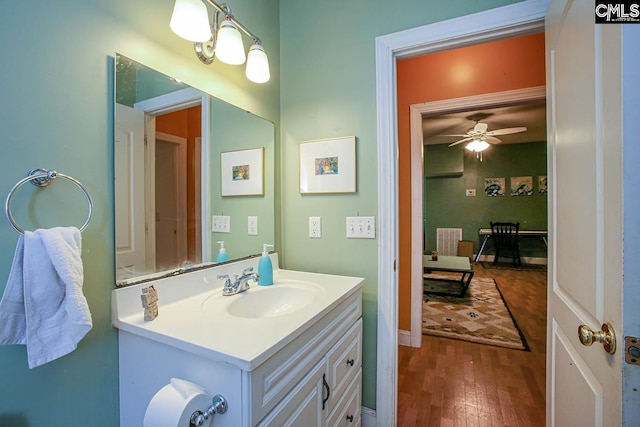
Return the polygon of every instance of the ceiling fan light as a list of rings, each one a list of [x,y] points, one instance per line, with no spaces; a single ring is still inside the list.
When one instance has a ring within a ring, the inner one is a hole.
[[[206,5],[199,0],[175,0],[173,13],[170,22],[170,27],[173,32],[184,39],[194,42],[203,42],[208,41],[211,37],[211,32]]]
[[[472,140],[469,144],[467,144],[465,148],[470,151],[475,152],[479,152],[483,151],[489,147],[489,144],[485,141],[477,139],[474,139],[476,140]]]

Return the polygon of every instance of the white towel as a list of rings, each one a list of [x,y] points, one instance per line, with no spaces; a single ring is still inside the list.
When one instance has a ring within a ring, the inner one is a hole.
[[[74,227],[58,227],[50,229],[38,229],[33,232],[27,231],[19,237],[12,266],[0,305],[0,344],[26,344],[29,368],[34,368],[63,356],[76,349],[78,343],[92,327],[91,315],[85,298],[82,292],[83,280],[83,267],[81,257],[81,242],[80,231]]]

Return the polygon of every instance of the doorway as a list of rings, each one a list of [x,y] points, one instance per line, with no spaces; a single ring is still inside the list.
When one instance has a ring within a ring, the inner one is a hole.
[[[546,2],[524,2],[448,21],[381,37],[376,38],[376,57],[378,132],[378,176],[380,235],[378,274],[378,341],[377,412],[376,416],[378,425],[396,426],[397,393],[398,297],[397,287],[398,279],[395,266],[398,252],[397,190],[398,186],[397,169],[397,130],[395,100],[395,85],[390,84],[395,73],[395,62],[398,58],[439,51],[486,41],[543,31],[547,6]]]
[[[444,133],[462,121],[463,125],[454,129],[465,129],[465,119],[468,115],[481,114],[488,117],[483,121],[499,128],[499,123],[516,123],[527,126],[527,132],[512,136],[503,136],[496,149],[507,143],[539,142],[546,141],[546,126],[544,102],[546,95],[544,86],[533,87],[411,105],[410,112],[411,133],[410,142],[411,168],[411,197],[400,198],[400,211],[411,209],[411,227],[400,226],[400,233],[412,233],[411,242],[419,242],[423,237],[427,223],[424,212],[424,164],[423,145],[426,138],[429,142],[452,141],[458,138],[440,137],[439,133]],[[497,205],[490,200],[485,200],[477,178],[475,182],[466,178],[464,188],[458,189],[461,193],[470,186],[476,195],[469,199],[465,198],[454,203],[458,211],[475,212],[472,219],[468,217],[468,213],[454,212],[442,219],[440,225],[461,227],[465,231],[461,240],[477,241],[479,228],[487,228],[489,221],[497,219],[483,212],[494,212]],[[422,267],[422,245],[410,244],[410,298],[411,304],[410,341],[401,343],[419,348],[421,340],[423,274]],[[543,196],[534,203],[501,203],[500,213],[517,217],[499,217],[505,219],[523,220],[523,228],[546,228],[546,209],[538,211],[536,215],[523,215],[526,206],[543,206],[547,203]],[[441,167],[433,179],[452,179],[457,176],[464,178],[461,163],[453,162],[452,171],[447,172]],[[484,169],[487,173],[497,167],[489,156]],[[408,312],[406,303],[400,298],[400,312]],[[432,250],[436,249],[432,238],[424,239]],[[400,262],[400,278],[404,270],[406,263]],[[495,121],[489,115],[501,115],[501,119]],[[403,325],[401,318],[400,327],[400,336],[407,335],[402,333]],[[525,166],[529,174],[532,170],[530,164]],[[425,129],[432,125],[436,130]],[[504,167],[499,167],[500,173],[504,172]],[[491,155],[491,148],[484,152]],[[544,38],[540,44],[544,50]],[[542,68],[544,68],[544,58],[542,57]],[[544,73],[539,77],[544,81]],[[408,292],[401,287],[400,292]],[[447,188],[456,188],[450,184]]]
[[[201,197],[189,183],[195,180],[186,178],[195,172],[189,169],[187,163],[187,154],[189,150],[187,138],[161,132],[155,132],[155,216],[156,268],[162,270],[170,269],[187,261],[194,263],[202,262],[197,259],[190,260],[188,256],[189,251],[193,251],[195,241],[188,239],[187,226],[190,218],[195,216],[193,206],[187,206],[187,195],[191,194],[197,198]],[[198,232],[202,224],[194,224]]]
[[[156,209],[156,196],[164,200],[165,212],[174,212],[164,221],[167,225],[161,239],[172,243],[170,254],[161,262],[179,261],[172,267],[179,267],[197,262],[211,257],[210,226],[206,212],[210,204],[210,197],[208,173],[210,166],[209,130],[210,126],[210,109],[209,96],[198,90],[187,88],[136,103],[135,108],[145,113],[145,135],[148,141],[145,151],[145,164],[149,166],[144,170],[144,181],[147,188],[146,212],[148,263],[155,268],[157,247],[166,250],[169,246],[156,243],[156,226],[159,214]],[[165,159],[158,162],[156,150],[169,154]],[[161,170],[167,170],[167,175],[162,177]]]

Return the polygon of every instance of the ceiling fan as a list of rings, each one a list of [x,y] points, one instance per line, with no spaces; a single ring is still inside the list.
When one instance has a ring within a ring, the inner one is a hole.
[[[489,131],[488,130],[488,124],[477,121],[474,127],[468,130],[466,134],[462,134],[440,135],[443,136],[452,136],[463,137],[463,138],[448,145],[450,147],[454,146],[467,141],[481,141],[487,143],[496,144],[501,142],[500,138],[496,138],[496,135],[503,135],[523,132],[527,130],[527,127],[517,127],[505,128]]]

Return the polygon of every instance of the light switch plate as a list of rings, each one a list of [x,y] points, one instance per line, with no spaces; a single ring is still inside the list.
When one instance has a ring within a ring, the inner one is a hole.
[[[468,196],[476,196],[476,190],[474,189],[466,189],[465,195]]]
[[[346,217],[346,238],[356,238],[375,239],[375,217]]]
[[[256,216],[248,216],[248,235],[258,235],[258,217]]]
[[[321,238],[321,217],[309,217],[309,237],[312,238]]]
[[[212,232],[230,233],[230,216],[212,215]]]

